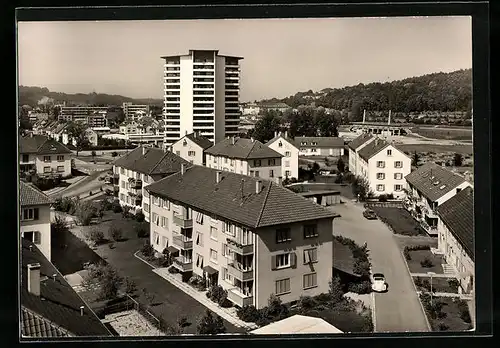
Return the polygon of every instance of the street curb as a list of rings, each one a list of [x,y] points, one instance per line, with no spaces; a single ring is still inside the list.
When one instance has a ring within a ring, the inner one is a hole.
[[[375,293],[373,292],[371,292],[372,304],[372,315],[373,331],[374,333],[377,332],[376,323],[376,318],[375,297]]]
[[[142,258],[143,257],[138,256],[138,253],[141,251],[136,251],[134,254],[134,256],[149,266],[153,269],[154,269],[158,268]]]
[[[415,292],[416,295],[422,311],[423,312],[427,327],[429,332],[432,332],[432,329],[430,323],[428,319],[427,314],[420,299],[419,292],[415,284],[406,259],[402,251],[400,251],[400,253],[402,257],[408,273],[411,279],[412,284],[414,288]]]

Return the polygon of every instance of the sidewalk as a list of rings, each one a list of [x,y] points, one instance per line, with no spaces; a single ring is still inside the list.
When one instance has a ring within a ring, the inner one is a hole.
[[[451,274],[439,274],[437,273],[432,275],[432,278],[456,278],[456,276]],[[414,277],[425,277],[430,278],[431,276],[427,273],[411,273],[411,276]]]
[[[215,313],[234,325],[240,327],[251,330],[258,328],[256,324],[244,322],[237,317],[236,310],[234,307],[228,308],[222,308],[207,298],[204,291],[198,291],[189,285],[179,280],[173,275],[168,272],[167,268],[156,268],[152,265],[135,254],[133,255],[153,268],[153,272],[168,281],[173,285],[181,290]]]
[[[447,293],[441,292],[434,292],[433,295],[433,297],[455,297],[459,298],[463,300],[471,300],[472,298],[472,296],[467,294]],[[423,292],[419,291],[416,293],[420,294]]]

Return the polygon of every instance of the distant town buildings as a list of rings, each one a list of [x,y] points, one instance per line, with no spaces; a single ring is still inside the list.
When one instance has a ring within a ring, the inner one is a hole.
[[[150,110],[149,105],[144,105],[134,104],[131,102],[124,102],[122,105],[123,112],[125,116],[126,119],[131,120],[137,120],[142,117],[148,115]]]
[[[215,142],[219,142],[227,136],[237,135],[240,115],[239,104],[240,69],[239,62],[243,57],[219,55],[218,50],[190,50],[187,54],[161,57],[164,61],[164,107],[163,114],[165,122],[165,145],[170,145],[180,139],[184,134],[196,132]]]
[[[98,106],[60,106],[60,112],[58,116],[58,120],[70,121],[86,123],[91,127],[103,127],[107,126],[107,120],[106,116],[108,107],[106,106],[102,107]]]

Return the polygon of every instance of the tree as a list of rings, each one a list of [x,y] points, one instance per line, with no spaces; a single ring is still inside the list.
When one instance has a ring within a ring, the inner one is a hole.
[[[86,130],[87,132],[87,127],[85,124],[76,122],[70,122],[68,125],[67,129],[68,135],[75,141],[76,153],[77,157],[79,152],[80,151],[89,146],[89,141],[87,137]]]
[[[272,110],[265,110],[263,115],[259,121],[255,125],[253,132],[249,133],[252,137],[259,141],[264,142],[271,140],[274,136],[274,132],[278,131],[280,129],[281,121],[281,117],[276,111]]]
[[[92,264],[87,267],[88,273],[84,278],[82,284],[85,287],[91,289],[96,283],[99,284],[98,297],[103,300],[116,298],[119,289],[123,282],[123,279],[113,267],[108,264],[102,262],[98,264]],[[93,288],[92,291],[96,291]]]
[[[321,110],[316,113],[315,118],[315,122],[320,136],[325,137],[338,137],[338,122],[334,114],[328,114]]]
[[[211,310],[207,309],[204,316],[200,320],[197,326],[197,333],[201,335],[215,335],[227,332],[222,319],[218,314],[214,319]]]
[[[420,156],[419,155],[415,150],[412,157],[412,166],[418,167],[420,159]]]
[[[317,129],[315,125],[314,113],[312,108],[308,107],[300,107],[299,110],[291,115],[290,124],[289,128],[291,137],[304,136],[317,136]]]
[[[463,156],[460,154],[455,152],[453,160],[454,166],[459,167],[463,165]]]
[[[342,158],[340,157],[338,160],[337,164],[337,168],[339,172],[339,173],[343,173],[345,169],[345,164]]]
[[[335,304],[339,303],[343,299],[344,293],[340,278],[340,277],[337,276],[331,280],[329,284],[329,294],[332,300],[333,304]]]
[[[365,200],[371,192],[368,180],[365,178],[360,176],[356,176],[353,178],[352,185],[352,190],[354,195],[360,198],[360,200]]]
[[[75,215],[78,221],[81,225],[86,226],[90,225],[91,219],[95,217],[97,212],[97,209],[91,202],[87,201],[80,201],[76,204]]]

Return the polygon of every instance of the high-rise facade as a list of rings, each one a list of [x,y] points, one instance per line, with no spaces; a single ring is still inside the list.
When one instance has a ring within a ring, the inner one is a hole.
[[[229,136],[237,135],[240,120],[239,99],[239,92],[240,70],[239,61],[242,57],[219,55],[217,50],[190,50],[188,54],[162,57],[164,61],[164,103],[163,114],[165,122],[165,143],[169,146],[186,134],[197,132],[215,143]]]

